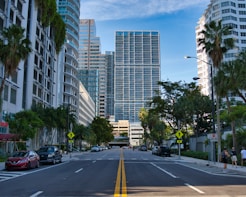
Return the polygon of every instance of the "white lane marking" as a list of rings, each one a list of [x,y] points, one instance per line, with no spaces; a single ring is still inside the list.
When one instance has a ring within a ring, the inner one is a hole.
[[[93,161],[92,162],[92,163],[96,163],[96,160],[95,160]]]
[[[31,197],[36,197],[40,194],[44,192],[43,191],[39,191],[35,193],[30,196]]]
[[[83,168],[80,169],[74,172],[77,173],[83,170]]]
[[[201,194],[202,194],[206,193],[193,186],[187,183],[185,183],[185,185],[192,189]]]
[[[170,176],[174,178],[176,178],[178,177],[169,172],[165,170],[151,162],[150,164],[162,171],[169,175]]]

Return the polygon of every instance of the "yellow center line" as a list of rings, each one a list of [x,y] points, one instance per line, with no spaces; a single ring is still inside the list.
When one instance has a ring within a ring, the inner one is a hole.
[[[117,173],[117,177],[115,186],[114,197],[120,197],[120,185],[121,171],[121,159],[120,159]]]
[[[121,149],[121,152],[119,164],[117,173],[117,177],[115,186],[114,197],[118,197],[122,196],[123,197],[127,197],[127,193],[126,178],[124,162],[123,152]],[[121,188],[121,192],[120,194],[120,190]]]

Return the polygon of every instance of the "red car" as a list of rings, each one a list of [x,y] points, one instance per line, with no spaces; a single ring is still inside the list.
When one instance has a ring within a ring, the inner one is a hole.
[[[38,154],[34,151],[19,151],[14,153],[13,156],[9,157],[5,163],[5,169],[8,170],[29,169],[34,168],[38,168],[39,166],[39,161],[40,159]]]

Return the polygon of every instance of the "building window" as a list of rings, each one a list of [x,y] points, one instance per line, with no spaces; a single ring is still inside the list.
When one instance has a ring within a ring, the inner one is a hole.
[[[8,101],[8,91],[9,93],[8,88],[9,88],[6,84],[4,87],[4,100],[7,101]]]
[[[39,81],[38,79],[39,83],[42,83],[42,76],[43,75],[39,74]]]
[[[38,65],[38,57],[39,56],[35,55],[34,60],[35,65]]]
[[[40,97],[41,99],[42,91],[39,87],[38,90],[38,97]]]
[[[33,84],[33,94],[36,95],[37,88],[35,84]]]
[[[17,77],[18,75],[16,71],[12,74],[11,78],[14,83],[17,83]]]
[[[23,7],[21,2],[18,0],[17,4],[17,8],[20,13],[22,13],[22,7]]]
[[[11,88],[10,102],[10,103],[15,104],[16,104],[16,96],[17,92],[16,94],[17,91],[16,90]]]
[[[238,8],[245,8],[245,4],[238,4]]]
[[[0,8],[3,12],[5,9],[5,0],[0,0]]]
[[[13,10],[10,10],[10,20],[12,23],[14,18],[14,14]]]
[[[16,25],[21,26],[21,19],[18,17],[16,17]]]
[[[3,30],[4,26],[4,21],[1,17],[0,19],[0,30]]]
[[[221,7],[224,7],[229,6],[229,1],[225,1],[227,2],[222,2],[221,5]]]

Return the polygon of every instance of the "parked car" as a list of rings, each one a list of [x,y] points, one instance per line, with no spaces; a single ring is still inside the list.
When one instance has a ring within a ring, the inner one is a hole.
[[[38,154],[34,151],[30,150],[31,151],[19,151],[14,153],[13,156],[10,157],[6,160],[5,165],[5,169],[8,170],[28,169],[34,168],[38,168],[39,166],[39,162],[40,158]]]
[[[62,161],[62,156],[61,151],[57,148],[59,147],[53,146],[43,146],[45,147],[41,147],[37,152],[40,158],[40,163],[53,163],[51,164],[61,163]]]
[[[166,156],[170,157],[171,156],[171,152],[169,147],[165,146],[160,146],[159,151],[160,151],[159,154],[161,156]]]
[[[147,146],[145,145],[141,145],[139,149],[141,151],[147,151]]]
[[[98,146],[92,146],[91,148],[91,152],[99,152],[100,151],[100,147]]]
[[[155,155],[159,155],[160,154],[160,150],[159,146],[154,146],[152,149],[152,154]]]

